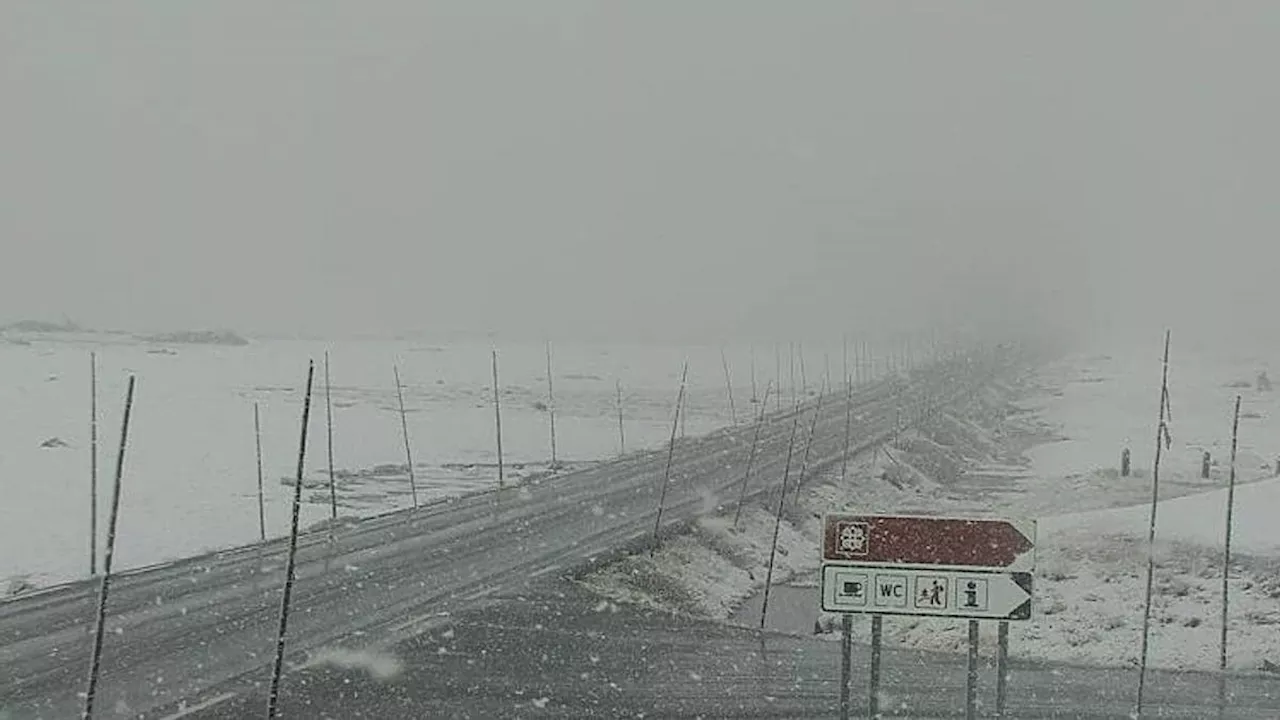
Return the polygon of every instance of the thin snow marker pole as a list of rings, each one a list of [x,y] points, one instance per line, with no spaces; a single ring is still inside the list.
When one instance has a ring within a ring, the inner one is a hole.
[[[90,576],[95,575],[97,570],[97,514],[98,444],[96,358],[96,353],[91,351],[90,356],[91,373],[90,378],[90,433],[91,437],[90,468],[90,505],[89,544]]]
[[[843,376],[846,380],[846,383],[850,382],[848,347],[848,338],[847,334],[842,334],[842,368]]]
[[[624,410],[623,409],[622,388],[620,379],[616,379],[616,386],[617,408],[618,421],[619,443],[620,455],[625,455]]]
[[[805,362],[805,356],[802,343],[797,343],[797,348],[801,385],[801,395],[802,399],[807,400],[807,378]]]
[[[405,450],[407,470],[410,483],[412,500],[414,509],[420,507],[416,487],[416,479],[409,433],[407,427],[407,421],[402,386],[397,365],[393,365],[393,369],[402,428],[402,433]]]
[[[1008,621],[999,621],[998,626],[997,655],[996,668],[997,672],[996,697],[996,718],[1005,718],[1007,701],[1008,659],[1009,627]]]
[[[324,355],[325,405],[326,409],[328,474],[331,505],[331,519],[337,519],[336,485],[333,456],[333,423],[332,416],[329,354],[327,350]],[[331,523],[329,534],[332,541],[333,528]]]
[[[314,361],[309,363],[304,399],[292,509],[288,552],[286,558],[285,576],[276,642],[276,648],[271,683],[268,697],[267,716],[268,720],[273,720],[277,715],[280,684],[283,667],[285,643],[291,596],[294,580],[299,520],[308,429],[314,373]]]
[[[780,344],[775,341],[775,386],[777,389],[777,394],[775,400],[775,410],[780,412],[782,399],[781,366]],[[1280,458],[1277,461],[1277,475],[1280,476]]]
[[[821,411],[826,390],[825,384],[820,390],[807,439],[793,499],[793,509],[798,507],[801,489],[804,481],[818,422]]]
[[[550,435],[551,468],[554,469],[557,464],[557,445],[555,415],[555,401],[554,397],[552,363],[551,344],[549,340],[546,344],[547,381],[548,393],[548,408]]]
[[[687,370],[688,364],[686,359],[682,369],[681,380],[677,398],[667,460],[660,492],[659,503],[656,515],[654,531],[654,544],[651,550],[651,557],[656,550],[660,535],[661,522],[672,468],[677,427],[680,420],[686,388]]]
[[[750,376],[752,396],[752,405],[756,404],[759,399],[757,392],[756,365],[756,358],[754,344],[749,347],[750,359]]]
[[[688,401],[688,391],[686,387],[685,393],[680,397],[680,401],[677,413],[679,417],[680,429],[680,436],[683,440],[687,435],[687,414],[686,409]]]
[[[870,651],[868,715],[872,720],[879,720],[880,716],[879,708],[880,700],[882,641],[882,614],[873,614],[871,618],[871,646]]]
[[[863,365],[862,350],[862,340],[856,340],[854,344],[854,358],[853,362],[854,370],[854,378],[855,384],[860,386],[865,380],[865,369]]]
[[[847,471],[850,449],[851,438],[852,406],[853,387],[851,377],[847,374],[845,376],[846,389],[845,406],[845,421],[844,440],[841,464],[841,484],[845,482],[847,475]]]
[[[755,429],[741,488],[740,495],[735,514],[733,526],[736,530],[739,523],[745,499],[750,474],[752,470],[767,406],[767,401],[772,388],[772,382],[767,383],[763,402],[756,418]]]
[[[1143,707],[1149,642],[1150,618],[1155,564],[1154,549],[1159,491],[1159,468],[1163,446],[1167,438],[1166,415],[1168,396],[1168,372],[1169,350],[1171,333],[1167,329],[1165,338],[1159,413],[1156,434],[1148,540],[1147,572],[1140,656],[1140,667],[1136,705],[1136,717],[1141,718]]]
[[[1232,430],[1232,440],[1225,524],[1224,552],[1221,590],[1222,594],[1219,669],[1219,711],[1221,715],[1225,711],[1226,695],[1226,672],[1228,653],[1228,634],[1229,580],[1233,526],[1235,480],[1236,476],[1236,461],[1238,441],[1238,423],[1240,414],[1241,396],[1237,395],[1235,403]]]
[[[494,389],[494,399],[498,477],[499,491],[504,487],[504,466],[502,444],[501,410],[500,401],[498,371],[498,359],[496,349],[491,352],[492,362],[492,370]]]
[[[795,342],[789,343],[789,367],[792,405],[797,405],[799,395],[796,380],[795,355]]]
[[[82,715],[83,720],[89,720],[93,714],[93,706],[100,669],[100,664],[105,628],[105,617],[118,519],[121,486],[135,386],[135,376],[130,375],[128,383],[115,471],[115,476],[103,562],[103,570],[100,580],[99,597],[97,605],[94,627],[94,636]]]
[[[979,625],[977,620],[968,620],[968,654],[966,692],[966,720],[977,720],[977,694]]]
[[[852,614],[844,613],[841,618],[842,624],[841,651],[840,700],[840,720],[849,720],[851,708],[850,693],[851,659],[852,629]]]
[[[731,424],[737,425],[736,414],[736,408],[734,402],[732,385],[730,371],[725,352],[722,346],[720,352],[725,379],[728,401],[731,412]]]
[[[765,629],[769,597],[782,515],[794,446],[794,442],[801,412],[800,414],[798,403],[794,410],[793,423],[790,435],[786,462],[784,468],[784,473],[772,541],[761,610],[760,625],[761,630]]]
[[[254,419],[255,449],[257,476],[257,492],[260,532],[260,541],[266,542],[265,524],[265,502],[264,495],[262,449],[259,410],[259,404],[254,402]]]

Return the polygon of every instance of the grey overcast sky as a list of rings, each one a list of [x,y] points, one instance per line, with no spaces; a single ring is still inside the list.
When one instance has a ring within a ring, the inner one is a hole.
[[[88,325],[126,328],[229,327],[251,332],[360,333],[463,331],[566,337],[797,337],[874,327],[1029,322],[1095,328],[1132,322],[1221,323],[1224,317],[1264,319],[1280,261],[1280,2],[854,2],[514,0],[82,2],[0,2],[0,320],[68,315]]]

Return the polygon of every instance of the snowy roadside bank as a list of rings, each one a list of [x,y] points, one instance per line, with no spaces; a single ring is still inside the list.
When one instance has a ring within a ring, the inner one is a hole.
[[[804,492],[797,511],[784,516],[767,625],[772,629],[833,634],[838,618],[819,613],[816,576],[820,515],[835,511],[1019,516],[1040,518],[1035,606],[1031,621],[1011,623],[1012,652],[1024,658],[1117,666],[1136,664],[1141,628],[1150,473],[1134,446],[1135,476],[1121,479],[1117,467],[1125,427],[1142,427],[1138,416],[1149,409],[1146,394],[1134,391],[1130,404],[1115,389],[1151,380],[1127,376],[1119,364],[1093,356],[1059,363],[982,395],[972,403],[904,437],[897,447],[853,463],[843,483],[837,471],[825,473]],[[1216,410],[1235,389],[1223,389],[1235,370],[1227,367],[1179,383],[1179,434],[1162,468],[1162,491],[1150,660],[1153,667],[1216,670],[1219,631],[1224,455],[1207,480],[1199,478],[1199,454],[1208,447],[1218,456],[1228,425]],[[583,579],[584,584],[607,597],[756,627],[774,517],[765,504],[776,505],[777,494],[746,511],[739,530],[731,529],[732,515],[707,518],[654,554],[626,558]],[[1272,398],[1249,397],[1254,434],[1241,441],[1235,558],[1231,568],[1230,668],[1255,671],[1280,657],[1280,548],[1268,520],[1280,503],[1280,481],[1272,482],[1262,459],[1272,454],[1263,437]],[[966,643],[965,622],[939,619],[885,618],[885,640],[893,645],[956,651]],[[994,651],[996,623],[983,623],[982,640],[985,652]],[[869,622],[855,622],[860,640],[868,640]]]

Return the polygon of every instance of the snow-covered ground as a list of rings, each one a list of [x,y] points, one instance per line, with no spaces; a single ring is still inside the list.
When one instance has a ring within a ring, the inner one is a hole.
[[[1012,652],[1023,657],[1114,665],[1135,664],[1139,648],[1147,557],[1146,540],[1160,381],[1159,347],[1139,353],[1078,355],[1042,368],[1013,387],[1000,388],[920,434],[909,435],[897,450],[859,461],[844,483],[830,473],[802,501],[803,510],[784,520],[777,587],[770,598],[769,627],[798,632],[837,628],[836,618],[819,613],[816,577],[820,514],[840,510],[1038,518],[1038,569],[1032,620],[1011,623]],[[1179,355],[1175,347],[1170,374],[1173,443],[1162,457],[1150,663],[1163,668],[1217,668],[1226,479],[1233,399],[1242,394],[1229,631],[1231,668],[1254,669],[1280,658],[1280,539],[1272,520],[1280,509],[1280,480],[1271,479],[1280,445],[1276,431],[1280,397],[1247,386],[1266,365],[1265,356],[1216,359],[1209,353]],[[759,624],[762,585],[772,525],[763,509],[753,509],[739,532],[726,529],[723,518],[705,518],[691,534],[667,545],[653,557],[634,556],[585,578],[586,584],[611,597],[752,625]],[[967,642],[963,621],[890,617],[884,621],[887,643],[956,651]],[[1122,479],[1117,468],[1122,448],[1131,448],[1134,475]],[[1200,479],[1201,455],[1207,449],[1215,462],[1209,479]],[[997,624],[983,623],[983,646],[993,649]],[[870,623],[854,623],[865,642]]]
[[[328,516],[323,358],[329,351],[335,461],[342,514],[372,514],[411,504],[392,365],[400,370],[421,500],[493,486],[497,480],[490,344],[389,341],[319,342],[259,339],[246,346],[147,343],[119,334],[44,335],[0,333],[0,595],[16,580],[39,586],[88,574],[90,350],[98,354],[99,402],[99,532],[105,532],[127,375],[137,374],[137,388],[124,476],[115,569],[135,567],[258,540],[258,527],[253,405],[260,405],[268,536],[287,533],[290,488],[281,481],[295,474],[302,397],[308,359],[316,360],[316,382],[307,451],[304,526]],[[730,415],[719,348],[558,344],[552,349],[559,460],[586,463],[618,453],[616,382],[622,383],[626,450],[656,447],[667,438],[682,361],[690,361],[686,432],[695,435],[729,423]],[[545,346],[498,346],[504,453],[511,479],[544,470],[549,456]],[[739,420],[751,411],[750,350],[746,346],[727,348]],[[758,393],[777,372],[771,347],[758,349]],[[822,360],[809,351],[810,374]]]

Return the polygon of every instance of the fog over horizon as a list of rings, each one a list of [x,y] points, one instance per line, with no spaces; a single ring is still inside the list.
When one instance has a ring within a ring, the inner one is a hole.
[[[229,0],[215,3],[8,3],[0,6],[0,321],[72,318],[87,326],[129,329],[229,328],[248,333],[317,335],[490,334],[505,338],[712,341],[832,337],[844,332],[1025,331],[1088,339],[1141,331],[1155,344],[1164,328],[1211,337],[1272,335],[1273,287],[1280,277],[1280,94],[1272,77],[1280,62],[1280,5],[1263,2],[1130,2],[814,3],[407,0],[371,2]]]

